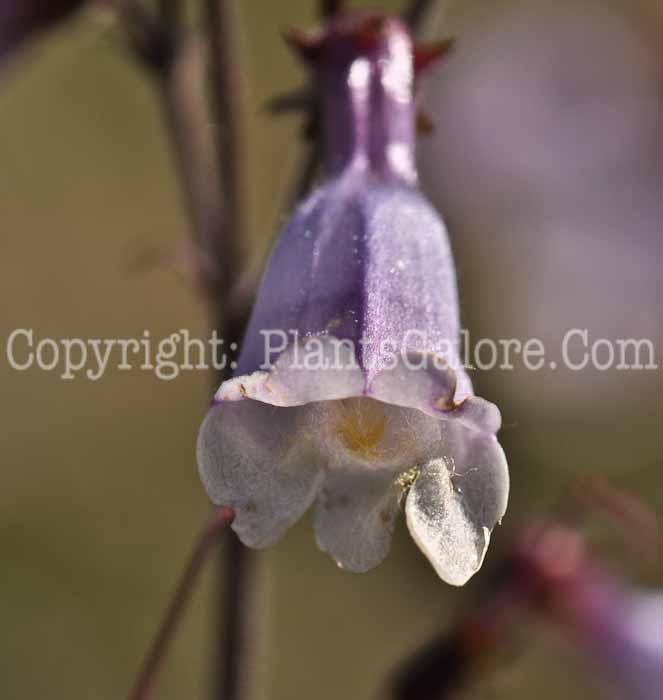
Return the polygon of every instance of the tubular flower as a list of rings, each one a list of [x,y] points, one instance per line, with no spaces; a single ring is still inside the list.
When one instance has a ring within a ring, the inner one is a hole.
[[[582,651],[598,682],[606,691],[610,700],[659,700],[663,686],[663,591],[628,587],[594,559],[584,538],[579,531],[564,523],[536,523],[525,531],[511,560],[514,573],[506,599],[535,605],[566,632],[576,647]],[[504,617],[505,605],[492,608]],[[627,501],[615,502],[621,506]]]
[[[617,589],[595,592],[592,607],[588,609],[585,616],[591,619],[582,618],[577,622],[581,632],[585,633],[584,642],[590,656],[601,676],[612,689],[615,700],[656,700],[661,697],[663,686],[663,593],[648,591],[625,591]]]
[[[413,90],[416,64],[426,64],[424,51],[418,61],[405,25],[393,18],[363,17],[333,21],[318,37],[296,39],[299,49],[311,61],[321,93],[328,172],[327,181],[299,205],[276,244],[259,291],[234,378],[221,384],[197,440],[200,476],[212,500],[236,510],[233,527],[244,544],[260,548],[274,543],[315,501],[316,543],[343,568],[355,572],[368,571],[385,559],[401,505],[412,536],[444,581],[461,586],[481,567],[492,529],[505,513],[509,484],[506,460],[495,435],[502,421],[497,407],[473,395],[471,383],[458,358],[459,318],[455,270],[444,224],[418,189],[414,159],[415,119]]]

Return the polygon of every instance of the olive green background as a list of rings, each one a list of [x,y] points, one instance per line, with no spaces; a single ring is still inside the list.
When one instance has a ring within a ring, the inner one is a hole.
[[[0,694],[3,698],[110,699],[125,697],[179,573],[211,509],[197,477],[194,453],[195,436],[209,398],[211,377],[203,372],[187,372],[168,383],[147,372],[110,370],[99,382],[61,380],[55,373],[12,370],[3,356],[0,461]],[[184,327],[203,337],[209,327],[205,306],[187,276],[184,248],[188,224],[156,95],[142,72],[126,54],[119,35],[94,13],[85,13],[35,47],[0,89],[0,282],[3,342],[14,328],[33,328],[37,337],[139,337],[145,328],[157,339]],[[341,572],[316,548],[307,518],[262,556],[264,613],[259,642],[259,696],[274,700],[378,697],[388,672],[405,654],[449,622],[469,593],[442,585],[400,526],[390,558],[378,569],[360,577]],[[503,440],[512,466],[513,494],[508,518],[495,535],[486,564],[489,568],[519,523],[560,501],[579,473],[604,473],[658,510],[662,507],[660,461],[662,404],[658,379],[619,377],[592,402],[584,388],[582,400],[573,398],[574,377],[560,380],[572,393],[548,401],[551,377],[494,372],[476,376],[479,393],[499,403],[506,419]],[[241,46],[248,88],[248,155],[252,250],[261,256],[276,230],[300,154],[298,117],[272,118],[263,108],[273,93],[298,86],[305,76],[278,36],[282,28],[313,23],[312,3],[250,0],[241,4]],[[504,641],[504,657],[467,692],[470,698],[591,698],[590,681],[572,648],[539,620]],[[464,320],[478,334],[499,335],[512,310],[509,287],[521,258],[500,226],[483,221],[491,241],[476,248],[463,239],[463,210],[451,212],[453,244],[458,253]],[[211,565],[206,571],[160,679],[155,697],[166,699],[208,697],[214,613]],[[615,528],[599,516],[596,540],[629,578],[652,584],[662,581],[660,573],[633,560]],[[444,32],[464,36],[487,10],[485,3],[448,2]],[[174,261],[135,269],[135,261],[155,249]],[[426,188],[435,191],[434,174],[427,174]]]

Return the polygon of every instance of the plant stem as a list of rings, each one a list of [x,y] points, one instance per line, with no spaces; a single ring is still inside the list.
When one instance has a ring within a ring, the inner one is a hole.
[[[182,575],[173,598],[164,617],[154,641],[146,657],[136,682],[130,696],[130,700],[147,700],[159,670],[162,664],[193,589],[199,573],[220,533],[224,531],[234,518],[234,512],[229,508],[221,508],[215,514],[203,532]]]
[[[403,18],[414,33],[416,33],[420,31],[425,20],[436,0],[411,0],[407,6],[403,13]]]
[[[292,187],[286,202],[289,211],[308,194],[322,165],[324,152],[320,136],[321,123],[320,110],[315,85],[311,84],[309,92],[311,100],[307,107],[307,123],[304,131],[305,137],[305,149],[298,166]],[[323,23],[333,19],[346,11],[347,0],[320,0],[318,7],[318,13]]]
[[[234,700],[251,696],[254,685],[253,680],[256,665],[254,661],[257,651],[257,634],[260,605],[258,600],[260,580],[259,569],[261,563],[256,552],[245,547],[236,536],[226,540],[224,555],[220,563],[221,582],[225,583],[218,606],[219,618],[219,636],[216,661],[218,671],[215,675],[214,697],[226,700]]]
[[[222,208],[219,193],[221,188],[218,170],[211,154],[212,148],[206,126],[209,122],[201,76],[204,69],[204,56],[201,43],[195,38],[180,39],[176,56],[170,69],[159,75],[158,80],[166,123],[169,128],[173,148],[191,224],[196,264],[195,268],[199,284],[210,301],[218,299],[223,277],[217,255],[219,232],[222,226]]]
[[[236,5],[229,0],[204,0],[205,19],[209,38],[212,109],[215,117],[217,162],[221,183],[223,217],[218,239],[217,259],[221,275],[219,294],[213,303],[220,335],[228,342],[241,343],[246,319],[245,303],[236,304],[236,291],[247,242],[246,182],[245,175],[244,90],[241,67],[238,60]],[[258,555],[244,546],[234,536],[226,544],[221,553],[218,589],[218,636],[213,660],[215,672],[214,697],[225,700],[240,700],[251,695],[250,674],[257,651],[257,599],[259,584]],[[221,379],[229,377],[229,369]]]
[[[324,19],[336,17],[344,11],[347,3],[346,0],[320,0],[319,11],[320,16]]]
[[[234,293],[240,276],[246,237],[243,113],[241,71],[237,60],[234,12],[228,0],[203,0],[209,51],[212,116],[205,99],[201,43],[187,36],[181,20],[181,0],[159,0],[155,17],[140,0],[113,0],[119,15],[127,26],[133,50],[155,79],[158,86],[192,227],[198,280],[207,297],[218,333],[228,344],[241,341],[246,316],[248,293]],[[250,655],[254,650],[255,607],[253,599],[256,575],[255,557],[233,535],[222,549],[222,559],[218,582],[218,638],[213,659],[215,676],[215,697],[237,700],[246,694]],[[144,698],[185,601],[191,590],[192,579],[188,577],[180,589],[132,697],[136,700]]]
[[[222,227],[218,237],[217,259],[221,267],[222,278],[220,291],[227,295],[231,293],[238,274],[247,232],[245,189],[245,167],[246,161],[244,124],[245,120],[242,72],[238,59],[236,8],[230,0],[204,0],[206,26],[209,36],[210,64],[210,82],[214,122],[216,129],[216,154],[221,183],[223,212]],[[220,306],[218,297],[215,305]],[[236,342],[242,338],[233,338]]]

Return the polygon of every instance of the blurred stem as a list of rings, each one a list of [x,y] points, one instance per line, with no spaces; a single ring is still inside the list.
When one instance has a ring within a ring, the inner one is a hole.
[[[436,0],[411,0],[407,6],[403,13],[403,18],[415,35],[421,30],[427,16],[436,2]]]
[[[199,285],[210,299],[215,299],[220,286],[220,276],[215,260],[222,217],[219,175],[211,151],[209,132],[210,119],[206,103],[202,77],[204,70],[204,53],[199,38],[187,35],[181,23],[181,0],[164,0],[158,5],[159,13],[155,15],[139,0],[110,0],[126,28],[131,48],[158,88],[166,124],[168,129],[191,228],[195,258],[195,272]]]
[[[220,335],[229,342],[241,342],[246,318],[245,298],[236,294],[247,235],[246,186],[245,169],[247,161],[244,127],[245,123],[243,73],[239,60],[236,5],[229,0],[203,0],[206,26],[209,38],[212,109],[215,117],[217,166],[220,174],[223,206],[223,219],[216,259],[219,266],[221,281],[220,293],[216,300],[212,300]],[[240,700],[251,695],[250,683],[257,648],[259,569],[258,555],[244,546],[235,536],[227,541],[221,553],[218,587],[218,616],[216,652],[213,658],[215,673],[214,697],[225,700]],[[230,372],[228,368],[221,379],[226,379]]]
[[[109,6],[114,9],[115,13],[126,29],[131,47],[146,66],[150,63],[150,48],[155,42],[158,28],[154,18],[141,0],[106,0]]]
[[[320,136],[321,120],[316,86],[311,80],[308,91],[311,99],[308,107],[307,119],[304,130],[304,151],[299,162],[292,187],[286,201],[287,210],[289,211],[308,194],[322,165],[324,153]],[[320,0],[318,7],[319,16],[323,23],[333,19],[346,11],[347,0]]]
[[[216,154],[223,195],[223,231],[219,239],[218,260],[221,267],[222,291],[229,295],[232,291],[242,258],[241,254],[246,244],[247,225],[245,191],[245,167],[247,160],[244,126],[245,118],[242,70],[238,58],[236,7],[230,0],[204,0],[206,28],[209,34],[211,95],[216,131]]]
[[[323,19],[332,18],[342,13],[345,9],[347,3],[346,0],[320,0],[320,15]]]
[[[204,22],[208,41],[212,116],[205,98],[204,64],[200,41],[187,37],[182,22],[182,0],[160,0],[153,15],[140,0],[112,0],[119,15],[126,25],[133,50],[155,79],[159,89],[191,222],[195,246],[198,278],[210,304],[217,332],[228,344],[241,341],[246,318],[249,294],[235,292],[241,271],[246,235],[244,121],[241,70],[237,59],[235,9],[228,0],[203,0]],[[255,635],[256,620],[254,594],[257,589],[255,556],[233,536],[222,549],[221,570],[218,579],[218,638],[213,659],[215,675],[215,697],[237,700],[246,696],[251,656],[256,650]],[[133,699],[144,698],[175,626],[199,564],[196,557],[194,575],[187,574],[137,685]],[[211,540],[205,538],[205,552]]]
[[[216,255],[223,214],[219,195],[220,187],[219,175],[212,157],[209,136],[206,126],[209,120],[201,77],[204,66],[204,57],[200,41],[195,38],[181,39],[171,68],[159,75],[158,80],[166,122],[169,128],[176,161],[191,223],[195,252],[198,281],[210,300],[219,298],[217,294],[222,286],[221,277]]]
[[[177,630],[178,624],[186,608],[201,569],[219,536],[233,520],[234,512],[228,508],[221,508],[215,514],[201,535],[181,578],[175,593],[153,643],[146,657],[139,675],[130,696],[130,700],[147,700],[170,645]]]
[[[221,592],[218,608],[219,617],[217,653],[214,659],[216,672],[213,697],[225,700],[234,700],[251,697],[253,688],[251,681],[255,676],[259,619],[261,607],[259,601],[261,577],[260,570],[261,562],[256,552],[245,547],[235,535],[226,541],[221,560],[220,575]]]
[[[159,13],[164,27],[174,33],[180,29],[181,25],[183,11],[182,2],[179,0],[159,0]]]

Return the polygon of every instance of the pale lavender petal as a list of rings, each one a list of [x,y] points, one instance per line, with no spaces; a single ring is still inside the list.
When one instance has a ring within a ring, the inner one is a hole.
[[[463,585],[481,567],[494,526],[500,522],[505,512],[508,497],[509,481],[507,465],[502,449],[494,437],[464,427],[455,422],[445,422],[444,427],[442,454],[422,468],[406,498],[406,518],[411,535],[442,579],[453,585]]]
[[[500,411],[496,405],[481,398],[472,396],[465,399],[451,410],[442,410],[441,412],[446,420],[456,420],[466,427],[494,435],[500,430],[502,420]]]
[[[329,554],[341,568],[358,574],[378,566],[388,554],[399,508],[398,503],[399,490],[395,482],[395,475],[389,471],[373,472],[350,467],[345,469],[341,468],[328,472],[322,485],[315,513],[315,530],[318,547]]]
[[[393,367],[383,368],[373,374],[367,383],[366,394],[380,401],[411,408],[416,408],[427,413],[438,415],[444,409],[453,408],[456,389],[456,374],[447,364],[444,357],[428,352],[410,350],[404,358],[399,358]]]
[[[315,499],[323,461],[313,442],[309,421],[309,410],[304,408],[278,408],[256,401],[244,400],[235,402],[228,401],[211,408],[202,426],[198,440],[197,453],[200,476],[212,501],[218,505],[229,506],[235,510],[236,516],[232,526],[244,544],[253,547],[263,547],[274,543],[290,525],[299,519]]]
[[[215,396],[215,402],[245,398],[258,400],[276,406],[296,406],[318,401],[325,401],[359,396],[363,393],[364,385],[363,375],[356,361],[353,348],[333,338],[322,336],[291,344],[278,357],[269,371],[259,370],[248,375],[242,375],[226,382],[220,387]]]

